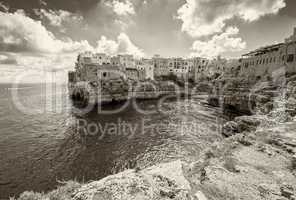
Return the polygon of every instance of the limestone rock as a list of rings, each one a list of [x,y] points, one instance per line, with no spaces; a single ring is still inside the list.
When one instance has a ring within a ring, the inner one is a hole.
[[[280,187],[282,196],[286,197],[288,199],[292,199],[293,197],[293,200],[296,194],[295,191],[293,187],[289,185],[284,185],[286,186],[282,186],[281,189]]]
[[[222,130],[222,135],[226,137],[229,137],[234,135],[238,133],[239,133],[239,126],[236,122],[232,121],[231,121],[227,122],[227,123],[223,125]]]
[[[195,195],[198,200],[207,200],[207,199],[204,194],[200,191],[198,191]]]
[[[175,162],[163,164],[146,169],[137,173],[133,170],[129,170],[113,176],[109,176],[99,181],[93,182],[85,185],[78,189],[74,196],[73,200],[97,200],[104,199],[108,200],[131,199],[139,199],[143,200],[158,199],[175,199],[182,200],[189,199],[189,195],[190,185],[186,179],[183,174],[182,163],[181,161],[175,161]]]

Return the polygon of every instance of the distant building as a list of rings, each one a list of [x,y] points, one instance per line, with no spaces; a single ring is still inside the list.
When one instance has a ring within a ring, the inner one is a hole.
[[[119,63],[119,65],[123,67],[124,68],[135,68],[135,60],[133,56],[131,55],[118,55]]]
[[[170,58],[168,59],[169,69],[169,73],[176,75],[179,78],[186,78],[188,77],[189,67],[187,61],[182,58]]]
[[[296,61],[295,57],[296,51],[296,27],[293,35],[286,39],[284,43],[280,43],[263,47],[250,52],[242,56],[240,60],[240,75],[245,76],[261,78],[267,76],[273,76],[273,72],[279,69],[283,69],[287,73],[296,73]]]
[[[136,62],[136,69],[138,70],[139,74],[139,79],[142,80],[154,80],[154,70],[153,61],[149,59],[142,59],[137,61]]]
[[[210,62],[209,60],[205,58],[195,57],[194,59],[193,57],[194,66],[193,70],[195,83],[196,82],[198,82],[203,80],[207,78],[208,74],[208,67]]]
[[[97,76],[98,80],[107,81],[117,80],[121,78],[124,78],[124,73],[121,72],[118,66],[103,65],[97,68]]]
[[[195,71],[194,58],[189,58],[185,60],[185,64],[188,68],[188,78],[192,80],[194,80],[195,75],[194,74]]]
[[[85,53],[81,53],[78,57],[78,63],[81,64],[91,64],[106,65],[110,65],[111,63],[111,57],[107,56],[107,55],[102,53],[98,53],[94,54],[90,52],[83,52]]]
[[[154,76],[156,77],[160,77],[169,75],[169,65],[168,60],[167,58],[163,58],[159,56],[161,55],[156,55],[152,58],[154,69]]]
[[[125,70],[126,78],[129,80],[135,81],[139,81],[140,80],[140,76],[139,71],[135,68],[126,68]]]

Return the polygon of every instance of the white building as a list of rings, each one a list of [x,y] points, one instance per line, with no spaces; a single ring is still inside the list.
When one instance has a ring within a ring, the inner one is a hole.
[[[133,56],[131,55],[118,55],[118,57],[119,65],[125,68],[135,68],[135,60]]]
[[[102,53],[98,53],[94,54],[91,52],[86,52],[79,54],[79,55],[77,60],[78,64],[91,64],[106,65],[110,65],[111,63],[111,57],[107,55]]]
[[[188,77],[189,67],[187,62],[182,58],[170,58],[168,59],[169,69],[169,73],[176,75],[179,78],[186,78]]]
[[[136,68],[139,72],[139,79],[142,80],[154,80],[154,70],[153,61],[149,59],[140,59],[142,60],[137,60],[136,63]]]

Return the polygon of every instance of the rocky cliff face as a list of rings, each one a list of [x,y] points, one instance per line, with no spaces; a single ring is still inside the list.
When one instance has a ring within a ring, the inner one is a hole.
[[[255,115],[238,117],[224,125],[221,133],[225,136],[225,139],[210,146],[192,163],[186,163],[179,160],[174,162],[162,164],[145,169],[131,169],[118,174],[109,176],[101,180],[83,184],[71,182],[47,194],[42,194],[31,192],[25,192],[17,200],[52,200],[56,199],[63,200],[104,200],[147,199],[210,200],[260,200],[264,199],[275,200],[296,200],[296,119],[295,115],[296,103],[295,97],[296,76],[292,76],[278,82],[262,81],[252,84],[235,79],[220,80],[213,84],[218,88],[210,97],[209,103],[221,106],[225,109],[235,109],[239,112],[249,111]],[[223,93],[219,93],[218,83],[223,86]]]
[[[189,182],[185,177],[185,172],[183,168],[185,164],[179,160],[174,162],[162,164],[141,170],[137,169],[132,170],[128,170],[118,174],[109,176],[101,180],[85,184],[76,184],[70,183],[73,187],[69,187],[69,182],[66,186],[61,187],[55,191],[43,195],[30,192],[23,193],[19,199],[24,200],[34,199],[39,200],[43,199],[76,200],[115,200],[138,199],[144,200],[159,199],[175,199],[182,200],[191,199],[192,195],[190,193],[191,187]]]
[[[277,78],[273,80],[264,80],[266,81],[259,80],[256,82],[250,82],[240,78],[231,78],[215,80],[211,84],[213,85],[213,89],[209,96],[208,103],[214,106],[218,106],[222,107],[225,112],[236,112],[242,114],[254,114],[261,113],[265,114],[269,113],[274,110],[285,109],[283,112],[285,112],[291,115],[295,115],[295,111],[296,101],[295,97],[296,79],[296,75],[288,77],[282,76]]]

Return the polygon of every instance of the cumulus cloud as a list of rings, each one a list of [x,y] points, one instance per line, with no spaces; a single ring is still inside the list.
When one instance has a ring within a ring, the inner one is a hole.
[[[9,10],[9,6],[4,4],[3,2],[0,2],[0,11],[8,12]]]
[[[47,71],[55,70],[57,68],[65,74],[67,70],[73,68],[76,57],[79,51],[93,50],[93,47],[86,41],[74,41],[69,38],[62,40],[56,38],[54,34],[47,30],[45,26],[42,25],[40,21],[37,21],[25,15],[24,11],[20,10],[13,13],[8,13],[0,12],[0,49],[3,55],[0,58],[1,72],[5,73],[8,76],[6,68],[10,66],[13,70],[11,78],[17,75],[20,75],[24,72],[33,71],[37,74],[41,74]]]
[[[46,1],[42,0],[39,0],[40,5],[44,6],[48,6],[47,5]]]
[[[0,64],[17,64],[16,61],[12,56],[8,55],[0,55]]]
[[[19,10],[13,13],[0,12],[0,73],[6,73],[9,66],[13,70],[12,74],[22,73],[28,71],[33,71],[41,74],[47,71],[58,71],[65,75],[67,70],[73,69],[76,58],[79,52],[87,51],[102,52],[112,55],[122,53],[132,54],[136,56],[142,56],[144,55],[143,51],[136,46],[125,33],[121,33],[116,40],[112,40],[108,39],[104,36],[97,42],[97,46],[90,45],[88,41],[73,41],[72,39],[68,38],[59,39],[43,25],[40,21],[34,20],[26,15],[23,10]]]
[[[25,15],[23,11],[19,11],[14,13],[6,13],[0,12],[0,46],[3,50],[15,52],[21,52],[26,51],[33,52],[52,53],[71,52],[75,52],[83,50],[87,50],[91,48],[91,47],[87,41],[83,41],[77,42],[67,38],[63,41],[58,39],[49,31],[42,25],[40,21],[36,21]]]
[[[143,57],[144,55],[143,50],[139,49],[130,39],[125,33],[121,33],[117,38],[117,41],[107,39],[105,36],[102,36],[100,40],[97,42],[97,46],[96,51],[103,53],[110,54],[108,55],[125,54],[131,54],[137,57]]]
[[[4,55],[0,55],[0,61],[2,61],[8,58],[8,57]]]
[[[245,21],[250,22],[257,20],[261,17],[268,14],[276,14],[280,9],[285,7],[286,5],[284,0],[186,0],[185,4],[179,8],[177,16],[178,19],[182,20],[182,31],[187,33],[193,37],[199,37],[221,32],[226,25],[226,21],[231,19],[235,17],[239,17]]]
[[[84,18],[80,15],[76,14],[63,10],[55,10],[35,9],[35,14],[39,16],[42,19],[48,20],[49,24],[52,26],[64,28],[61,26],[65,23],[81,23],[81,22],[83,19]],[[66,30],[61,29],[64,31]]]
[[[112,7],[113,10],[117,15],[122,16],[134,15],[135,13],[134,7],[132,3],[128,0],[122,1],[117,0],[113,0],[113,1],[107,4],[111,7]]]
[[[213,36],[211,40],[205,42],[205,41],[196,40],[193,44],[192,47],[193,52],[191,54],[192,57],[196,56],[200,57],[204,57],[211,58],[216,57],[221,54],[227,52],[231,52],[240,51],[246,48],[246,42],[245,42],[240,38],[235,36],[239,33],[239,32],[238,28],[234,27],[230,27],[226,29],[224,33],[217,35]]]
[[[53,33],[49,31],[42,25],[40,21],[36,21],[25,15],[23,11],[19,11],[14,13],[6,13],[0,12],[0,46],[3,51],[14,52],[48,53],[56,54],[63,53],[76,53],[89,50],[93,52],[96,48],[99,51],[104,52],[109,54],[124,53],[135,54],[133,55],[139,56],[143,55],[143,51],[133,44],[129,37],[124,33],[122,33],[117,37],[117,41],[109,40],[103,35],[97,43],[97,47],[91,46],[86,40],[80,41],[74,41],[69,38],[62,40],[56,38]]]

